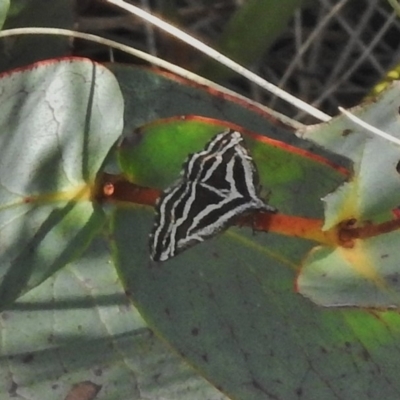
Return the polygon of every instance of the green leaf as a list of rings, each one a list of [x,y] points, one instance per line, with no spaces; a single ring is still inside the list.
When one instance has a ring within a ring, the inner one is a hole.
[[[365,372],[374,367],[373,362],[365,364],[359,355],[364,348],[346,321],[347,315],[340,311],[336,314],[324,312],[293,291],[297,266],[313,245],[310,241],[271,234],[255,233],[245,228],[231,228],[226,233],[199,245],[160,265],[150,264],[147,234],[151,231],[153,216],[148,207],[135,206],[114,211],[113,224],[114,258],[125,287],[141,313],[152,329],[174,346],[180,354],[218,388],[235,399],[297,398],[301,394],[306,398],[352,398],[362,390],[349,384],[355,375],[369,388],[369,377]],[[321,194],[329,192],[343,179],[334,169],[283,144],[245,135],[246,144],[259,169],[261,184],[271,191],[270,202],[286,212],[317,217],[323,214],[320,202]],[[220,127],[195,121],[172,121],[151,125],[141,130],[141,138],[121,156],[127,172],[130,159],[132,178],[142,184],[162,186],[175,180],[178,174],[177,165],[185,159],[189,150],[203,147],[206,142]],[[140,172],[140,165],[147,165],[152,172]],[[338,365],[350,374],[343,376],[338,372]],[[387,383],[383,379],[376,384],[381,390]],[[355,313],[354,319],[367,317],[362,313]],[[328,363],[332,355],[336,363]]]
[[[136,129],[160,119],[172,117],[194,115],[218,119],[232,123],[258,133],[325,157],[330,155],[330,159],[341,165],[346,165],[346,159],[332,157],[331,153],[325,152],[317,148],[310,142],[297,138],[294,132],[298,125],[294,126],[289,119],[261,105],[215,85],[208,86],[180,78],[168,73],[155,72],[148,69],[113,63],[106,66],[115,74],[123,94],[125,106],[124,121],[124,133],[129,136]]]
[[[124,131],[128,134],[145,124],[153,122],[159,119],[178,116],[195,115],[228,121],[244,127],[253,131],[303,148],[307,143],[297,138],[293,133],[294,128],[287,123],[284,117],[280,120],[269,109],[251,101],[233,94],[224,92],[221,88],[202,85],[181,78],[175,77],[171,74],[158,72],[148,69],[113,63],[106,65],[115,75],[119,83],[125,102]]]
[[[323,124],[306,128],[300,135],[305,139],[310,140],[328,150],[348,158],[353,162],[354,176],[349,183],[345,184],[324,199],[326,206],[326,229],[346,219],[378,221],[399,205],[398,187],[399,177],[396,167],[400,159],[398,146],[357,126],[345,116],[339,116],[327,124]],[[400,91],[400,83],[394,83],[378,97],[376,101],[365,104],[352,109],[353,113],[366,122],[398,138],[399,134],[399,113],[397,101]]]
[[[268,398],[298,399],[300,395],[307,399],[347,399],[356,398],[375,399],[381,397],[396,399],[400,390],[396,367],[398,360],[398,334],[400,330],[400,319],[398,313],[372,313],[354,310],[329,310],[318,307],[293,291],[295,272],[290,267],[310,249],[310,244],[298,239],[283,239],[271,234],[254,234],[244,229],[231,229],[227,233],[185,252],[180,256],[157,267],[149,263],[148,238],[143,234],[151,230],[153,215],[144,207],[116,211],[114,218],[115,257],[118,263],[119,273],[142,315],[152,328],[172,345],[182,356],[218,388],[235,399],[264,400]]]
[[[325,306],[352,306],[378,308],[398,308],[400,304],[400,275],[398,251],[400,240],[400,233],[397,231],[380,235],[371,239],[359,240],[352,248],[345,248],[339,247],[334,249],[326,247],[318,248],[307,257],[298,279],[298,291],[316,303]]]
[[[382,138],[367,132],[350,121],[343,115],[332,120],[329,124],[309,128],[303,133],[303,137],[315,142],[329,150],[347,157],[353,161],[354,174],[351,179],[325,198],[326,208],[325,229],[347,220],[353,221],[354,228],[393,221],[392,210],[399,206],[399,188],[400,176],[398,170],[400,155],[398,146]],[[299,291],[318,304],[329,306],[390,307],[400,305],[399,265],[400,261],[398,249],[400,234],[396,231],[386,233],[382,224],[382,230],[372,237],[360,238],[347,248],[322,248],[317,250],[306,259],[298,281]],[[365,121],[398,138],[400,134],[398,101],[400,90],[400,83],[394,83],[374,101],[355,108],[351,111]]]
[[[0,29],[1,29],[6,19],[10,4],[10,1],[8,0],[0,0]]]
[[[37,64],[25,70],[18,70],[0,77],[0,101],[2,105],[0,116],[0,219],[2,252],[0,258],[0,303],[3,308],[21,294],[38,284],[81,253],[106,220],[103,211],[91,202],[91,191],[97,174],[111,148],[121,133],[123,104],[118,85],[112,74],[106,68],[87,60],[70,59]]]
[[[114,270],[110,265],[108,244],[104,239],[98,238],[93,241],[84,255],[18,300],[12,307],[0,314],[2,350],[0,360],[0,398],[28,398],[32,400],[43,400],[64,399],[80,383],[89,383],[99,390],[98,398],[139,400],[161,398],[168,400],[188,399],[187,392],[193,400],[205,399],[222,400],[223,396],[189,368],[149,330],[135,308],[130,303],[125,295]]]
[[[256,137],[245,135],[246,144],[259,170],[261,184],[270,194],[270,202],[284,213],[316,218],[321,216],[323,212],[320,198],[339,184],[344,178],[328,164],[324,163],[310,153],[306,153],[283,143],[267,139],[260,136]],[[118,153],[121,169],[132,182],[143,186],[160,188],[164,189],[178,178],[182,165],[189,153],[200,151],[209,139],[225,129],[227,125],[219,121],[215,121],[192,118],[188,120],[172,119],[155,123],[141,128],[138,134],[128,138],[132,145],[123,146]]]

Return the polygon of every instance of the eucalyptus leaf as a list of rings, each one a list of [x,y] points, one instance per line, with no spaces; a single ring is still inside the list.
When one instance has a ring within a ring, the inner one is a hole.
[[[106,68],[87,60],[71,59],[37,64],[29,68],[5,74],[0,77],[0,100],[1,104],[0,121],[0,222],[2,251],[0,258],[0,302],[2,309],[21,294],[38,284],[79,255],[91,239],[101,228],[105,220],[103,210],[91,201],[91,192],[98,172],[112,146],[122,132],[123,101],[118,85],[113,75]]]
[[[0,29],[1,29],[6,19],[10,4],[10,1],[8,0],[0,0]]]
[[[117,209],[112,214],[113,257],[124,285],[141,314],[152,329],[171,344],[183,358],[198,370],[219,389],[235,399],[299,398],[322,399],[350,398],[386,387],[386,379],[370,381],[371,363],[363,361],[358,355],[363,347],[347,318],[360,330],[358,319],[364,323],[372,317],[361,312],[332,314],[316,306],[295,292],[294,286],[299,264],[304,256],[312,249],[315,243],[299,238],[289,238],[272,233],[256,232],[244,227],[229,228],[227,232],[194,247],[174,258],[160,264],[150,262],[148,244],[155,214],[147,206],[131,206]],[[337,187],[344,177],[327,163],[281,143],[243,133],[247,146],[259,171],[261,185],[270,191],[269,203],[288,213],[317,218],[323,215],[321,196]],[[131,146],[120,148],[121,169],[134,181],[149,187],[165,187],[176,179],[188,152],[197,151],[217,132],[224,129],[220,121],[199,121],[195,119],[187,121],[176,119],[143,127]],[[399,388],[390,387],[388,394],[393,395]],[[358,383],[355,387],[350,384],[355,376]],[[348,375],[338,372],[339,365]],[[396,319],[394,328],[400,323]]]
[[[352,221],[353,225],[360,227],[387,222],[395,219],[393,211],[400,205],[400,176],[399,172],[400,146],[374,135],[353,123],[344,116],[340,116],[325,124],[309,128],[302,132],[302,137],[311,140],[327,149],[350,159],[353,163],[353,175],[348,181],[324,198],[325,206],[325,230],[347,221]],[[317,249],[306,258],[298,280],[298,287],[300,292],[318,304],[326,306],[351,306],[388,308],[400,306],[400,289],[398,279],[400,272],[400,261],[398,249],[400,238],[399,231],[387,232],[383,230],[372,237],[356,239],[351,247],[324,247]],[[399,107],[400,83],[396,82],[378,96],[376,100],[350,110],[361,119],[395,137],[400,139]]]
[[[398,361],[398,335],[400,331],[400,319],[397,313],[369,313],[363,310],[334,310],[321,308],[293,291],[295,273],[290,258],[299,258],[310,249],[310,244],[300,240],[283,240],[271,234],[252,234],[250,230],[232,228],[225,234],[199,245],[177,257],[158,266],[150,263],[147,247],[149,239],[142,233],[150,231],[153,221],[153,213],[145,207],[118,210],[114,217],[115,259],[124,284],[145,320],[155,332],[169,342],[182,357],[218,388],[234,399],[253,400],[274,398],[293,399],[337,399],[358,398],[375,399],[383,395],[388,399],[396,399],[400,390],[395,366]],[[276,250],[275,243],[280,243],[280,249]]]
[[[118,399],[141,400],[145,399],[184,400],[190,392],[190,399],[224,400],[222,395],[187,366],[151,332],[125,295],[114,269],[110,267],[108,243],[102,238],[96,238],[82,256],[21,298],[11,307],[0,314],[2,349],[0,359],[0,399],[27,398],[34,400],[65,399],[67,395],[85,386],[99,391],[95,399]]]

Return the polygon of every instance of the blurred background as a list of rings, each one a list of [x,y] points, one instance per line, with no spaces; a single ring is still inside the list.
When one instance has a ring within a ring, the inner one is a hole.
[[[400,21],[386,0],[226,0],[181,0],[157,1],[141,0],[133,3],[160,16],[217,49],[269,81],[331,115],[337,114],[337,106],[351,107],[358,104],[385,75],[400,62]],[[293,118],[308,122],[308,118],[286,103],[273,97],[268,93],[228,70],[208,60],[194,50],[154,28],[122,13],[100,4],[95,0],[79,1],[78,29],[106,36],[144,50],[204,76]]]
[[[161,17],[215,48],[269,81],[331,115],[338,114],[337,106],[351,107],[361,102],[391,69],[393,78],[400,76],[395,68],[400,62],[400,21],[386,0],[152,0],[139,0],[132,3]],[[95,0],[55,0],[50,3],[46,0],[13,0],[11,14],[4,28],[20,26],[55,26],[92,33],[118,41],[153,54],[221,84],[293,118],[303,122],[315,122],[309,117],[225,68],[209,60],[195,50],[144,22],[121,11],[103,1]],[[37,59],[69,54],[87,56],[101,61],[110,60],[132,63],[139,62],[131,57],[88,42],[47,37],[45,41],[35,37],[35,45],[29,44],[17,55],[15,41],[28,39],[11,38],[0,43],[0,68],[4,70],[26,64],[26,58]]]

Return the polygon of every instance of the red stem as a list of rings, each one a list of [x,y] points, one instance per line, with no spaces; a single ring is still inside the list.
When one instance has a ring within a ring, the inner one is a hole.
[[[306,218],[288,215],[259,212],[255,214],[241,217],[236,224],[240,226],[249,226],[256,230],[272,232],[288,236],[297,237],[314,241],[324,245],[337,246],[352,247],[355,239],[365,239],[400,229],[400,218],[375,225],[371,224],[359,227],[351,225],[345,222],[327,231],[322,231],[323,220]],[[161,193],[159,190],[140,186],[127,181],[123,175],[112,175],[104,173],[96,186],[94,199],[100,202],[108,201],[115,202],[125,202],[145,205],[154,206]]]

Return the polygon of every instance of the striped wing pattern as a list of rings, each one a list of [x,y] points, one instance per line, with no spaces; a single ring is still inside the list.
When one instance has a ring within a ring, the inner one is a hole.
[[[202,151],[189,155],[183,166],[182,176],[176,183],[166,189],[157,202],[155,223],[150,238],[150,255],[153,261],[165,261],[175,256],[184,250],[215,235],[228,227],[236,217],[250,211],[261,210],[275,213],[276,209],[264,203],[258,196],[258,174],[253,161],[244,145],[243,136],[238,132],[231,129],[218,134],[209,142]]]

